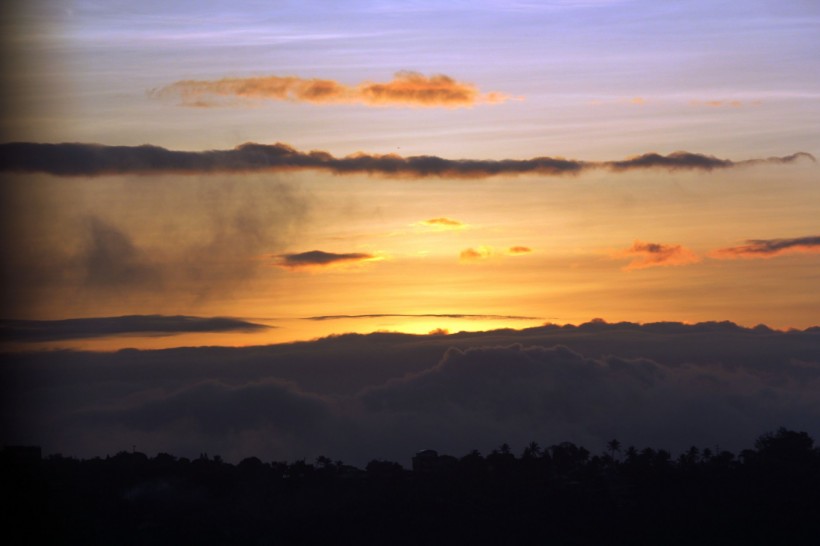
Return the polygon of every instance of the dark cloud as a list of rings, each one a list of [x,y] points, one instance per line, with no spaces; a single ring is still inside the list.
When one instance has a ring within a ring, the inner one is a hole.
[[[150,92],[154,97],[175,96],[181,98],[182,104],[188,106],[205,107],[236,104],[232,99],[251,99],[284,100],[319,104],[338,103],[352,103],[376,106],[452,107],[467,107],[482,103],[502,103],[510,97],[498,92],[481,94],[474,85],[458,81],[446,75],[427,76],[414,72],[398,72],[392,81],[386,82],[364,82],[355,86],[349,86],[333,80],[319,79],[307,79],[291,76],[270,76],[239,78],[225,78],[218,80],[183,80]]]
[[[103,317],[57,320],[0,320],[0,337],[7,341],[35,342],[89,338],[127,334],[158,335],[169,335],[187,333],[214,332],[250,332],[270,328],[267,326],[233,318],[220,317],[169,316],[157,315],[131,315],[133,316]]]
[[[86,247],[79,257],[86,285],[101,288],[123,289],[129,287],[150,285],[156,287],[161,283],[162,272],[159,266],[151,261],[147,252],[136,246],[127,234],[114,226],[96,217],[88,218],[88,223]]]
[[[302,392],[292,384],[274,379],[264,379],[256,382],[239,385],[231,385],[216,381],[205,381],[185,386],[170,393],[152,397],[141,404],[86,413],[99,420],[121,422],[140,430],[156,430],[176,421],[182,421],[188,426],[195,426],[207,435],[219,435],[269,424],[274,426],[277,430],[288,434],[309,432],[313,423],[321,423],[327,420],[328,404],[322,397]]]
[[[787,156],[762,159],[754,159],[738,161],[717,158],[713,156],[686,152],[675,152],[665,156],[655,153],[648,153],[621,161],[604,162],[599,165],[615,171],[622,171],[657,167],[672,170],[704,170],[708,171],[738,166],[770,163],[779,164],[785,164],[794,162],[800,159],[806,159],[816,162],[814,156],[805,152],[798,152]]]
[[[783,164],[791,163],[801,159],[806,159],[816,163],[816,159],[812,154],[805,152],[799,152],[781,157],[771,157],[763,159],[753,159],[747,160],[741,163],[748,164],[758,164],[762,163]]]
[[[635,445],[656,444],[680,450],[697,437],[735,446],[743,435],[754,437],[754,429],[780,419],[803,420],[807,414],[820,415],[819,397],[806,387],[782,381],[778,384],[746,369],[729,370],[720,366],[674,365],[649,359],[608,356],[592,358],[560,345],[547,347],[514,345],[448,350],[440,362],[429,370],[390,382],[361,394],[366,408],[375,415],[404,417],[402,435],[413,438],[433,437],[449,451],[456,451],[465,436],[485,450],[497,438],[506,438],[512,445],[523,446],[532,438],[564,438],[587,445],[605,446],[607,435]],[[815,362],[813,385],[817,385],[820,366]]]
[[[0,145],[0,170],[15,172],[42,172],[64,176],[94,176],[118,174],[192,173],[212,173],[317,169],[336,174],[364,174],[413,178],[432,177],[477,178],[499,175],[548,175],[577,174],[585,170],[602,168],[618,172],[623,171],[656,168],[671,170],[713,170],[760,163],[790,163],[802,158],[815,160],[809,153],[801,152],[789,156],[737,161],[686,152],[678,152],[667,155],[652,153],[621,161],[593,162],[546,157],[518,160],[454,160],[433,156],[372,155],[360,153],[338,158],[322,151],[302,152],[282,143],[270,145],[247,143],[230,150],[216,150],[197,152],[172,151],[160,147],[146,145],[133,147],[70,143],[57,144],[8,143]]]
[[[357,319],[378,318],[401,317],[428,318],[446,318],[459,319],[482,320],[537,320],[537,317],[518,316],[512,315],[472,314],[362,314],[358,315],[327,315],[321,316],[305,317],[305,320],[311,320],[318,321],[342,319]]]
[[[769,239],[747,240],[745,245],[718,249],[712,252],[710,256],[723,259],[742,258],[767,258],[789,253],[820,253],[820,236],[809,236],[805,237],[777,239]]]
[[[421,224],[429,226],[449,228],[459,228],[464,226],[464,223],[460,222],[460,221],[444,217],[440,217],[438,218],[434,218],[423,221]]]
[[[692,251],[680,245],[671,244],[651,243],[635,241],[631,248],[618,252],[614,255],[619,258],[631,258],[632,261],[623,269],[627,270],[642,269],[651,267],[684,265],[698,262],[702,260]]]
[[[205,177],[192,184],[191,180],[177,177],[147,181],[152,186],[148,192],[141,181],[125,178],[107,188],[102,180],[84,180],[74,188],[67,188],[54,179],[49,184],[52,191],[31,193],[29,182],[15,177],[7,181],[2,195],[11,201],[3,206],[5,230],[0,238],[4,253],[0,271],[4,280],[1,305],[6,317],[17,318],[50,316],[51,312],[41,310],[49,301],[62,300],[95,310],[95,314],[120,314],[122,305],[104,305],[109,302],[129,303],[129,313],[160,313],[178,310],[178,304],[195,305],[245,289],[257,279],[260,269],[270,265],[264,257],[284,250],[295,229],[307,220],[313,200],[306,192],[269,177],[248,176],[240,183],[228,177]]]
[[[685,169],[710,170],[726,168],[734,166],[735,162],[725,159],[721,159],[711,156],[686,152],[675,152],[665,156],[655,153],[648,153],[625,160],[607,162],[603,164],[615,171],[621,171],[645,168],[659,167],[671,170]]]
[[[301,253],[283,254],[279,256],[281,265],[285,267],[294,268],[310,266],[326,266],[338,263],[371,260],[376,257],[366,253],[332,253],[316,250]]]
[[[0,360],[0,442],[42,445],[44,451],[83,456],[106,455],[136,446],[147,453],[163,451],[191,457],[205,451],[235,461],[254,454],[264,460],[309,458],[324,454],[361,466],[374,457],[404,461],[422,447],[461,455],[474,448],[487,452],[506,440],[517,450],[533,439],[543,445],[569,440],[603,452],[607,441],[616,437],[625,445],[662,447],[678,452],[694,445],[735,450],[747,447],[761,432],[783,426],[820,436],[820,328],[782,332],[761,326],[747,329],[728,322],[699,323],[608,324],[599,320],[577,326],[546,325],[530,329],[418,336],[401,334],[340,335],[308,342],[256,347],[211,347],[105,353],[58,351],[4,354]]]

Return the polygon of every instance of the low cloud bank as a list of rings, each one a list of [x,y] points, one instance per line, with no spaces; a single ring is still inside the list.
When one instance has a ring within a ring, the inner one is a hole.
[[[343,335],[303,343],[241,348],[203,348],[105,353],[55,352],[5,354],[0,367],[3,443],[43,445],[44,451],[91,457],[136,448],[148,453],[163,451],[191,457],[205,451],[235,461],[252,454],[264,460],[310,458],[323,454],[362,466],[372,458],[394,459],[406,464],[414,452],[425,447],[460,455],[476,448],[486,453],[506,441],[518,451],[532,439],[544,446],[567,440],[603,451],[609,439],[617,438],[625,445],[663,447],[678,453],[692,445],[737,450],[748,446],[761,432],[783,426],[820,436],[820,328],[780,332],[761,326],[747,329],[727,322],[690,325],[678,323],[632,324],[595,321],[578,326],[544,326],[531,329],[421,336],[399,334]]]

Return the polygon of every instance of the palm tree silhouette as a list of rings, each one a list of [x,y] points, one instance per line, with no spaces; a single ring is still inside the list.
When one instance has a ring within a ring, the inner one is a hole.
[[[621,449],[621,443],[616,439],[611,439],[607,444],[608,451],[611,459],[615,460],[615,453],[620,453]]]
[[[542,450],[538,443],[532,440],[525,448],[522,454],[522,458],[535,458],[539,456]]]

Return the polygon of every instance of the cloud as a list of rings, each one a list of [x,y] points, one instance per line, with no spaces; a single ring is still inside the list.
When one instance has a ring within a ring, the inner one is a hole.
[[[434,156],[415,156],[403,157],[395,154],[377,155],[358,153],[339,158],[323,151],[302,152],[282,143],[272,145],[245,143],[231,150],[215,150],[195,152],[175,151],[149,145],[131,147],[73,143],[51,144],[17,142],[0,144],[0,172],[41,172],[62,176],[97,176],[123,174],[194,173],[269,172],[313,169],[339,175],[350,174],[366,174],[393,177],[423,178],[428,177],[463,178],[479,178],[502,175],[531,175],[552,176],[576,174],[592,169],[604,169],[616,172],[659,168],[669,170],[696,170],[707,171],[759,164],[786,164],[802,159],[816,160],[811,154],[800,152],[788,156],[736,161],[687,152],[677,152],[667,155],[649,153],[621,161],[592,162],[559,158],[539,157],[528,159],[483,160],[467,159],[452,160]]]
[[[755,258],[769,258],[785,254],[798,253],[820,253],[820,236],[809,236],[805,237],[777,239],[747,240],[745,245],[718,249],[712,252],[709,256],[720,259]]]
[[[713,156],[684,152],[675,152],[665,156],[655,153],[648,153],[621,161],[613,161],[600,163],[605,167],[617,172],[637,169],[652,168],[664,168],[672,171],[677,170],[703,170],[708,171],[746,165],[767,164],[784,164],[791,163],[800,159],[807,159],[816,163],[814,156],[805,152],[801,152],[781,157],[772,157],[764,159],[754,159],[738,161],[717,158]]]
[[[492,247],[486,246],[481,246],[473,248],[472,247],[462,250],[460,254],[460,261],[473,261],[486,259],[496,255],[502,254],[499,250],[498,254]],[[506,254],[513,256],[527,254],[532,252],[531,248],[524,246],[514,246],[507,249]]]
[[[623,171],[641,168],[661,167],[671,170],[686,169],[711,170],[730,167],[736,164],[732,160],[721,159],[711,156],[686,152],[675,152],[665,156],[655,153],[649,153],[630,158],[626,160],[606,162],[606,166],[615,171]]]
[[[121,289],[126,287],[155,286],[161,282],[162,272],[158,264],[152,262],[147,252],[136,245],[126,233],[98,217],[90,217],[88,223],[86,247],[79,258],[84,273],[86,285],[99,288]]]
[[[770,422],[767,408],[779,414],[778,418],[795,419],[801,407],[813,415],[818,415],[818,397],[799,385],[771,385],[765,378],[743,369],[729,370],[716,366],[674,366],[653,359],[616,356],[591,357],[564,346],[508,346],[450,348],[436,366],[363,392],[362,399],[369,412],[386,416],[405,416],[402,434],[411,437],[434,437],[443,450],[464,453],[456,448],[465,436],[473,438],[474,444],[485,450],[492,438],[504,438],[514,446],[523,446],[532,438],[566,438],[584,445],[605,446],[605,433],[622,439],[626,445],[652,443],[680,450],[693,439],[692,433],[721,440],[721,445],[735,444],[738,436],[730,430],[734,425],[752,437],[750,423]],[[813,384],[817,384],[818,367],[815,362]],[[791,403],[789,393],[797,397]]]
[[[460,256],[460,260],[465,261],[471,261],[484,259],[489,258],[492,254],[494,250],[490,247],[485,246],[481,246],[476,248],[468,248],[461,251]]]
[[[524,246],[513,246],[508,249],[508,253],[512,255],[518,255],[531,253],[532,249],[528,247]]]
[[[79,410],[73,418],[83,427],[116,434],[123,429],[128,430],[134,442],[146,449],[159,439],[174,452],[195,452],[203,449],[235,459],[244,458],[240,453],[276,454],[277,459],[294,460],[303,457],[304,453],[332,453],[338,442],[334,437],[347,432],[338,405],[333,399],[302,391],[293,384],[274,378],[265,378],[236,385],[209,379],[169,388],[162,393],[152,392],[143,393],[139,400]]]
[[[510,98],[502,93],[494,92],[481,94],[474,85],[458,81],[446,75],[427,76],[411,71],[396,72],[393,80],[381,83],[367,81],[354,86],[349,86],[333,80],[317,79],[306,79],[293,76],[272,76],[240,78],[225,78],[218,80],[183,80],[150,92],[154,97],[178,96],[185,106],[209,107],[236,103],[232,99],[257,99],[302,102],[317,104],[342,104],[351,103],[375,106],[445,107],[449,108],[468,107],[483,103],[491,104],[504,102]]]
[[[704,106],[714,108],[741,108],[747,106],[758,106],[762,104],[762,102],[758,100],[749,102],[750,101],[732,100],[694,100],[689,103],[694,106]]]
[[[421,225],[433,227],[443,229],[460,229],[466,226],[463,222],[449,218],[445,217],[439,217],[426,220],[420,222]]]
[[[701,259],[694,252],[679,245],[664,244],[635,241],[633,245],[628,249],[616,253],[614,257],[619,258],[629,257],[633,260],[623,269],[627,270],[642,269],[652,267],[685,265],[699,262]]]
[[[0,304],[8,318],[54,318],[53,302],[65,303],[76,309],[93,310],[93,316],[112,316],[126,314],[177,314],[181,304],[191,315],[196,307],[248,288],[258,280],[259,272],[270,265],[265,256],[285,251],[294,231],[308,220],[313,199],[302,190],[278,181],[272,176],[247,176],[240,181],[227,177],[205,177],[192,184],[189,178],[172,177],[150,180],[150,192],[141,180],[125,178],[111,185],[104,179],[83,179],[68,187],[56,179],[44,182],[48,197],[38,201],[37,215],[9,203],[4,219],[13,229],[7,229],[1,237],[4,251],[0,274],[4,280]],[[28,201],[34,198],[27,180],[6,180],[5,197],[18,192]]]
[[[400,317],[423,318],[445,318],[458,319],[481,320],[536,320],[536,317],[509,315],[477,314],[362,314],[358,315],[325,315],[321,316],[305,317],[305,320],[321,321],[343,319],[360,319],[381,318]]]
[[[47,341],[90,338],[126,334],[161,335],[208,332],[250,332],[270,328],[267,326],[232,318],[222,317],[167,316],[159,315],[133,315],[129,316],[85,318],[46,321],[36,320],[0,320],[0,338],[9,341],[38,342]]]
[[[327,401],[322,397],[303,392],[293,385],[277,379],[265,379],[258,381],[235,386],[211,379],[191,384],[161,396],[155,396],[140,404],[124,408],[96,411],[96,419],[116,420],[140,430],[158,430],[176,421],[183,421],[188,426],[193,426],[208,435],[221,435],[245,428],[252,428],[269,423],[281,432],[292,434],[299,432],[304,433],[326,419]]]
[[[787,156],[777,157],[771,157],[763,159],[752,159],[738,162],[738,164],[752,165],[761,164],[786,164],[794,162],[798,160],[805,159],[809,160],[815,163],[817,162],[816,158],[811,154],[804,152],[798,152]]]
[[[3,354],[0,378],[0,443],[43,446],[44,452],[86,457],[110,455],[135,444],[144,453],[168,452],[189,458],[205,451],[235,462],[252,455],[268,460],[314,458],[322,454],[361,466],[376,457],[407,462],[416,450],[427,447],[458,456],[476,448],[485,453],[506,441],[517,451],[533,439],[544,446],[568,440],[602,452],[608,440],[617,438],[625,445],[661,447],[679,452],[693,445],[734,450],[747,447],[762,432],[784,426],[820,436],[820,328],[783,332],[762,327],[744,328],[728,322],[634,324],[597,321],[585,324],[432,335],[382,333],[334,336],[308,342],[252,347],[208,347],[105,353],[70,351],[38,351]]]
[[[331,253],[318,250],[314,250],[300,253],[284,254],[279,256],[281,266],[291,268],[315,266],[328,266],[339,263],[369,261],[377,259],[375,255],[364,253]]]

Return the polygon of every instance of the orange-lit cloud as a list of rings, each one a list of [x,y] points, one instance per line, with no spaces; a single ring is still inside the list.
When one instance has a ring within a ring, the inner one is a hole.
[[[631,270],[662,266],[673,266],[684,265],[698,262],[702,260],[694,252],[679,245],[673,245],[635,241],[635,243],[628,249],[616,253],[616,258],[623,258],[628,257],[632,260],[628,265],[624,267],[624,270]]]
[[[289,268],[314,267],[324,267],[342,263],[368,261],[376,259],[375,255],[364,253],[331,253],[318,250],[314,250],[300,253],[284,254],[279,256],[280,260],[279,265]]]
[[[500,103],[510,99],[506,94],[495,92],[483,94],[472,84],[460,82],[446,75],[427,76],[411,71],[397,72],[391,81],[381,83],[367,81],[354,86],[349,86],[333,80],[317,79],[306,79],[293,76],[271,76],[240,78],[225,78],[218,80],[183,80],[150,92],[154,97],[179,96],[183,105],[203,107],[231,104],[236,99],[258,99],[303,102],[318,104],[341,103],[353,103],[375,106],[445,107],[450,108],[467,107],[482,103],[487,104]]]
[[[648,100],[644,97],[640,96],[636,96],[627,98],[607,99],[604,100],[600,99],[592,99],[587,103],[594,106],[610,105],[617,104],[629,104],[638,106],[642,106],[647,104]]]
[[[808,237],[778,239],[756,240],[747,240],[745,245],[718,249],[709,254],[712,257],[720,259],[757,258],[771,258],[777,256],[794,253],[820,253],[820,236],[806,236]]]
[[[492,255],[493,251],[492,247],[482,246],[474,248],[471,247],[463,250],[460,254],[460,260],[465,261],[472,261],[484,259],[488,258]]]
[[[515,255],[527,254],[532,252],[531,248],[524,246],[513,246],[508,249],[508,254]]]
[[[364,174],[394,177],[422,178],[426,177],[479,178],[502,175],[530,175],[553,176],[582,173],[587,170],[604,169],[619,172],[657,168],[669,170],[694,170],[707,171],[759,164],[787,164],[802,159],[817,161],[810,153],[798,152],[787,156],[735,161],[702,154],[679,152],[663,155],[653,152],[618,161],[595,162],[549,157],[498,160],[464,159],[454,160],[433,156],[401,156],[394,154],[381,155],[358,153],[339,158],[323,151],[302,152],[288,145],[280,143],[270,145],[246,143],[229,150],[213,150],[196,152],[174,151],[155,146],[110,146],[76,143],[49,144],[33,143],[0,143],[0,171],[23,172],[42,172],[64,176],[95,176],[121,174],[261,172],[313,169],[336,174]]]

